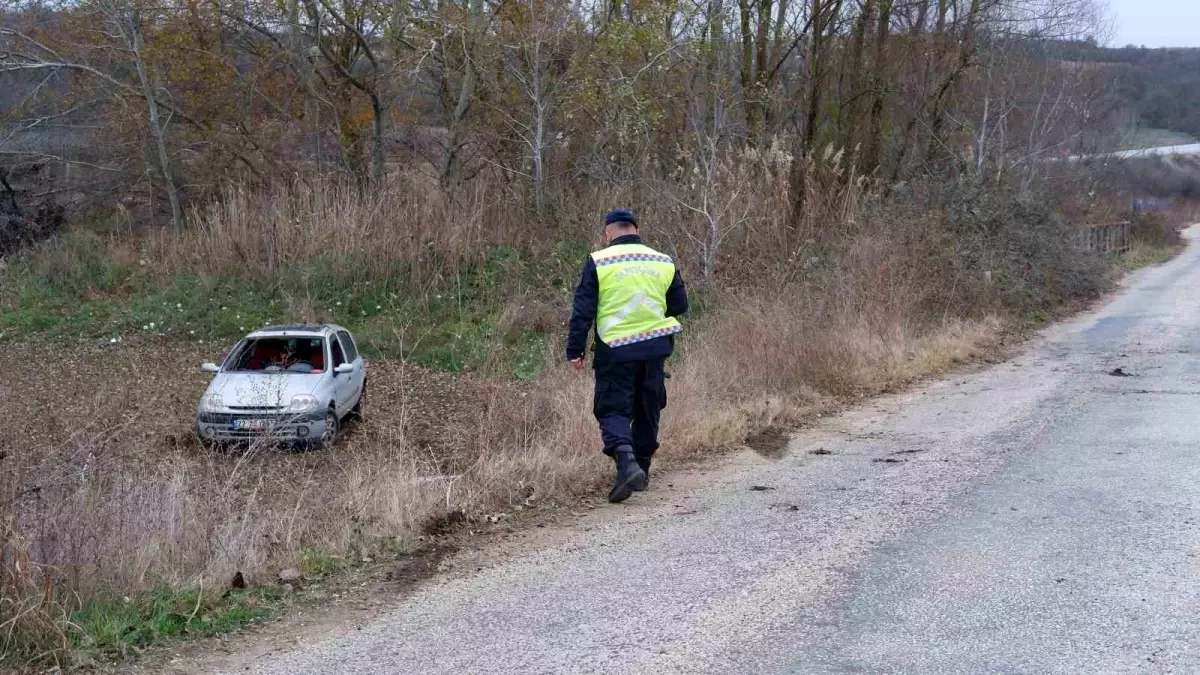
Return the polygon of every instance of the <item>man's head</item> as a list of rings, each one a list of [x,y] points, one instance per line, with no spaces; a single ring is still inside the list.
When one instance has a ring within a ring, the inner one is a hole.
[[[622,236],[638,233],[638,226],[637,221],[633,213],[627,210],[617,209],[609,212],[605,218],[605,240],[607,244]]]

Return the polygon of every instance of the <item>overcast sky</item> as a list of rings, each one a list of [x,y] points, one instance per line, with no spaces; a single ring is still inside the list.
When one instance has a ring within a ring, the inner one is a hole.
[[[1119,47],[1129,44],[1151,47],[1168,47],[1177,46],[1200,47],[1200,0],[1108,0],[1116,21],[1116,27],[1113,45]]]

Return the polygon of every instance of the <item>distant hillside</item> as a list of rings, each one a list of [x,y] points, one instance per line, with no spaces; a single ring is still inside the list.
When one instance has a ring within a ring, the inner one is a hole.
[[[1132,103],[1137,113],[1140,127],[1169,130],[1200,138],[1200,49],[1149,49],[1130,46],[1119,48],[1102,48],[1084,43],[1072,43],[1059,46],[1061,58],[1077,61],[1103,62],[1125,64],[1129,67]]]

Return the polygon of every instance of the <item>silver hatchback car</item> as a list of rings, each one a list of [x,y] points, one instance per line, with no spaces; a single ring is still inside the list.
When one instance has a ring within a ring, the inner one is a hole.
[[[201,400],[196,416],[197,435],[206,444],[263,440],[326,447],[334,444],[340,435],[343,420],[349,415],[361,416],[366,395],[366,365],[349,331],[339,326],[326,324],[293,324],[267,327],[249,334],[230,350],[220,364],[204,363],[201,370],[216,374]]]

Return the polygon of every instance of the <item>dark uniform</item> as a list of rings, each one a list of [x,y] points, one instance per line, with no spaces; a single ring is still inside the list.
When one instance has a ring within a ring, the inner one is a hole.
[[[590,331],[596,326],[594,361],[595,377],[594,414],[600,425],[605,454],[611,456],[620,446],[631,446],[641,468],[648,472],[650,461],[658,447],[658,431],[661,410],[666,406],[666,390],[664,378],[664,362],[674,349],[674,334],[667,334],[613,347],[600,339],[600,327],[596,322],[601,290],[595,259],[590,256],[585,262],[575,294],[566,354],[569,361],[584,357]],[[664,317],[676,317],[688,312],[688,300],[684,283],[676,270],[665,295]],[[613,240],[609,247],[631,244],[644,245],[639,235],[626,235]]]

